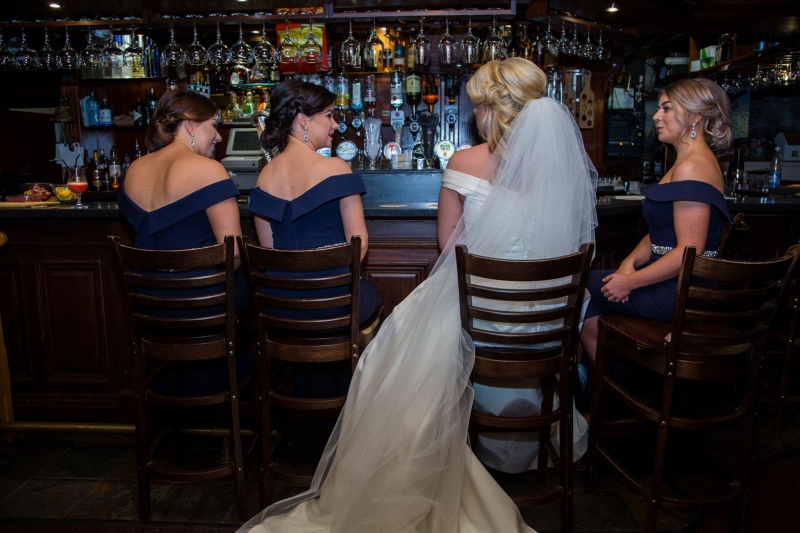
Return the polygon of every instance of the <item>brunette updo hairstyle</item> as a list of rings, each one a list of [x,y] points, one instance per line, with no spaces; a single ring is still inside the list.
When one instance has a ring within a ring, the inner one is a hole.
[[[689,116],[696,114],[702,115],[703,128],[708,146],[719,155],[726,152],[730,146],[733,137],[731,126],[729,98],[722,88],[712,81],[704,78],[685,78],[672,83],[664,89],[664,93],[669,101],[683,110],[683,113],[675,113],[676,118],[685,128],[683,135],[690,135],[691,123]]]
[[[494,152],[504,133],[527,103],[544,95],[547,84],[547,78],[544,72],[531,61],[521,58],[510,58],[502,61],[490,61],[477,70],[467,84],[467,91],[470,98],[476,106],[483,105],[486,110],[482,121],[477,125],[480,132],[487,142],[489,151]]]
[[[265,122],[265,127],[261,139],[262,148],[271,154],[276,148],[279,153],[284,150],[288,142],[288,138],[296,116],[300,113],[311,116],[323,111],[334,103],[336,95],[321,86],[295,79],[280,83],[272,92],[270,99],[270,113]]]
[[[159,100],[145,135],[145,145],[151,151],[157,151],[173,142],[179,127],[183,121],[187,120],[201,122],[214,117],[218,114],[219,110],[216,104],[208,98],[195,92],[168,90]]]

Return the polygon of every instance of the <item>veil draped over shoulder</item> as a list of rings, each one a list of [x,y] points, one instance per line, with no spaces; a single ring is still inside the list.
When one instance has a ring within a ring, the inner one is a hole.
[[[596,224],[595,196],[590,177],[595,171],[584,150],[580,132],[566,108],[555,100],[543,98],[528,102],[496,148],[484,176],[495,184],[482,206],[465,207],[465,213],[428,279],[394,309],[362,356],[349,388],[348,398],[319,463],[310,490],[295,497],[275,503],[250,520],[238,531],[376,533],[502,532],[529,531],[512,502],[468,449],[467,430],[473,395],[469,379],[474,359],[474,346],[460,325],[454,246],[463,242],[472,253],[501,258],[536,259],[574,253],[582,243],[593,241]]]

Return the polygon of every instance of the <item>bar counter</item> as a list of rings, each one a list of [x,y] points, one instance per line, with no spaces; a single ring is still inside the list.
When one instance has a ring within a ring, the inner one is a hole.
[[[8,239],[0,248],[0,311],[11,373],[14,410],[17,420],[124,422],[133,421],[132,364],[128,350],[129,338],[124,314],[120,283],[112,269],[107,235],[117,235],[130,240],[133,235],[113,202],[89,203],[90,209],[74,210],[68,204],[43,207],[3,207],[0,211],[0,230]],[[376,283],[385,301],[387,313],[428,276],[438,256],[436,236],[436,205],[440,180],[440,171],[399,172],[362,172],[369,193],[363,197],[369,235],[369,249],[363,265],[364,276]],[[593,268],[613,268],[637,243],[646,229],[641,217],[641,199],[607,196],[598,198],[597,252]],[[738,198],[727,202],[731,213],[745,212],[745,220],[762,220],[767,228],[756,240],[766,250],[777,250],[799,241],[800,198]],[[244,234],[255,236],[252,217],[246,203],[239,204]]]

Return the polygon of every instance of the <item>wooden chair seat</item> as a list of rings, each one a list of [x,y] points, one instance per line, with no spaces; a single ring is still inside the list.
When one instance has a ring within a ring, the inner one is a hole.
[[[348,396],[331,393],[324,397],[306,397],[298,395],[293,381],[300,369],[313,367],[346,369],[349,374],[353,373],[366,339],[373,336],[379,325],[382,307],[376,310],[362,332],[359,327],[358,313],[360,270],[360,237],[355,236],[350,244],[312,250],[278,250],[261,247],[242,237],[240,243],[257,329],[257,370],[258,396],[266,401],[260,408],[262,475],[260,479],[262,507],[271,504],[273,479],[307,485],[311,483],[313,472],[301,471],[297,432],[308,419],[332,419],[337,417]],[[274,420],[278,409],[287,415],[285,427],[276,427]],[[280,290],[308,291],[301,297],[281,296]],[[277,452],[288,448],[288,464],[276,460]],[[324,296],[315,291],[339,288],[339,294]],[[314,318],[314,313],[326,313],[325,318]],[[293,313],[288,318],[280,313]]]
[[[577,253],[562,257],[538,260],[502,260],[470,254],[465,245],[456,246],[456,257],[462,326],[475,342],[475,360],[471,375],[473,383],[496,383],[501,380],[539,379],[543,400],[540,413],[528,416],[512,416],[494,415],[473,409],[470,418],[470,433],[474,441],[478,431],[505,432],[532,432],[538,434],[539,446],[535,487],[512,497],[519,506],[540,505],[557,500],[561,503],[561,531],[572,531],[572,485],[573,435],[572,370],[576,360],[579,321],[587,275],[593,251],[593,244],[584,244]],[[551,456],[559,474],[559,483],[547,486],[547,470]],[[551,425],[559,422],[559,449],[555,448],[550,437]],[[511,288],[509,281],[522,288]],[[555,408],[556,391],[559,404]]]
[[[238,517],[245,521],[248,516],[244,487],[244,450],[240,417],[241,390],[247,380],[237,374],[237,357],[236,316],[234,312],[234,239],[228,235],[224,244],[188,250],[145,250],[123,244],[117,236],[108,238],[114,250],[115,264],[126,295],[125,301],[131,330],[137,415],[136,424],[138,488],[140,519],[147,520],[151,513],[150,480],[154,478],[170,481],[201,482],[233,475]],[[179,392],[171,383],[194,365],[207,363],[218,360],[224,373],[219,391],[198,391],[191,393]],[[181,450],[184,438],[210,435],[217,442],[223,441],[220,451],[205,464],[184,465]],[[151,434],[155,414],[165,417],[164,424]],[[173,442],[174,453],[165,453],[167,442]],[[216,411],[212,417],[208,408],[221,407],[225,414]],[[250,450],[255,439],[250,439]]]
[[[754,436],[755,393],[769,325],[800,250],[798,246],[781,259],[753,262],[731,261],[696,256],[694,248],[686,248],[678,280],[678,289],[672,322],[662,322],[624,315],[600,317],[592,401],[588,480],[590,489],[596,480],[598,462],[603,461],[648,502],[646,531],[654,531],[659,507],[694,508],[741,498],[741,526],[744,527],[748,473]],[[690,431],[707,430],[736,421],[741,423],[740,451],[737,464],[719,492],[691,498],[665,492],[665,462],[669,432],[674,429]],[[655,455],[650,478],[639,477],[626,466],[624,457],[615,455],[606,442],[611,438],[647,431],[656,434]],[[657,390],[642,391],[635,379],[625,383],[610,372],[613,359],[623,360],[633,367],[648,371],[646,377],[658,378]],[[613,397],[627,409],[620,417],[610,419],[609,399]],[[706,397],[710,390],[723,391],[724,403],[710,403]]]

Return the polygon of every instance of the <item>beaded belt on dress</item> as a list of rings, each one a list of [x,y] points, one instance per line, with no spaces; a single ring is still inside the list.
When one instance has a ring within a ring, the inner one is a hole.
[[[674,249],[674,247],[651,244],[651,249],[652,253],[663,256]],[[718,250],[705,250],[701,255],[708,258],[717,258],[719,254]]]

